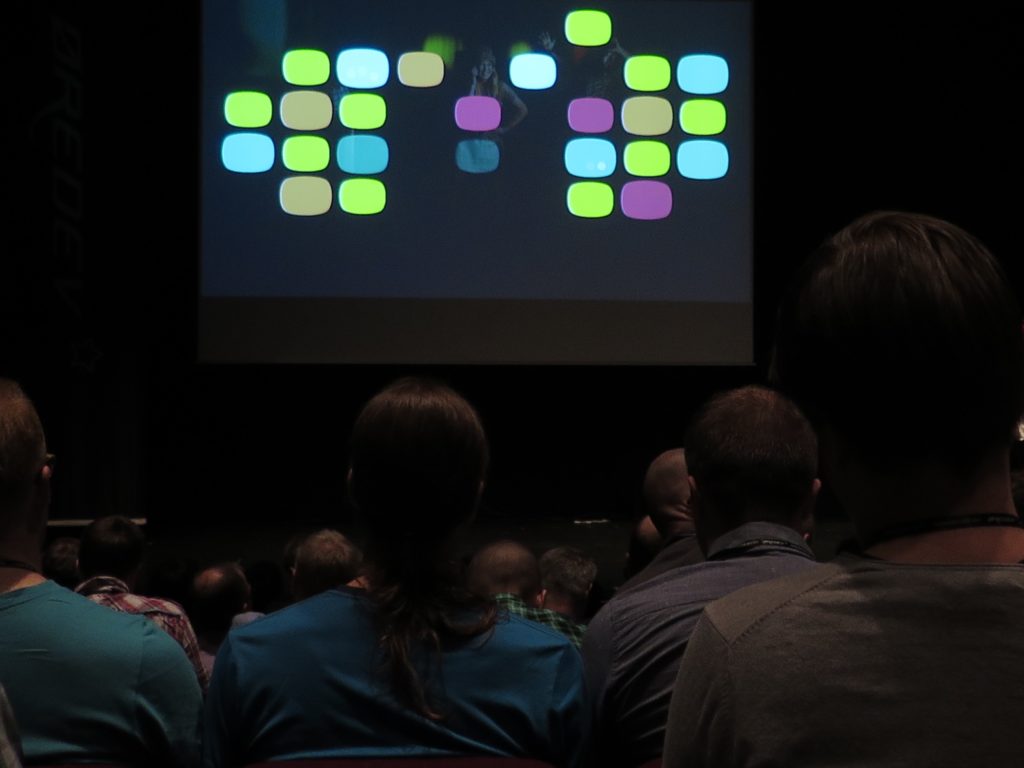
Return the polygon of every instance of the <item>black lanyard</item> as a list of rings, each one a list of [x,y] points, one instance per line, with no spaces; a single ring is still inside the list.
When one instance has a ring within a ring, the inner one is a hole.
[[[879,543],[894,539],[940,531],[982,527],[1022,527],[1022,521],[1018,516],[1004,513],[986,513],[958,517],[929,519],[909,522],[886,528],[876,533],[861,544],[862,549],[867,549]]]
[[[711,560],[726,559],[741,555],[754,548],[762,546],[769,546],[787,549],[798,553],[809,559],[813,559],[813,555],[809,554],[805,545],[796,544],[787,540],[772,538],[759,538],[745,541],[735,546],[719,550],[706,559]]]

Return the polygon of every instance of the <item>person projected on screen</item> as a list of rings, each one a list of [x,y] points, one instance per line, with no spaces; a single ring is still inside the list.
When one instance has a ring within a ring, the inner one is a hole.
[[[497,70],[495,57],[491,48],[483,48],[477,64],[471,69],[472,79],[470,95],[491,97],[497,99],[501,106],[501,123],[492,133],[496,135],[507,133],[522,121],[528,113],[528,109],[513,88],[500,77]]]
[[[570,768],[582,763],[587,719],[581,658],[569,639],[553,629],[514,615],[498,619],[494,605],[465,593],[454,549],[455,536],[474,518],[483,489],[489,447],[475,409],[451,388],[429,379],[411,378],[397,381],[373,397],[360,412],[351,432],[348,486],[363,549],[365,590],[344,586],[328,590],[230,632],[218,653],[206,711],[204,767],[213,768],[282,759],[405,757],[476,755],[527,757]]]

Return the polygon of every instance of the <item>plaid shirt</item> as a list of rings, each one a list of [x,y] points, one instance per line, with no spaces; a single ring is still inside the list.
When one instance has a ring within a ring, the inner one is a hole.
[[[578,649],[581,645],[586,625],[579,624],[571,619],[555,611],[545,608],[531,607],[516,595],[509,593],[502,593],[494,596],[499,608],[503,608],[511,614],[517,615],[530,620],[548,625],[560,632],[569,638]]]
[[[95,576],[79,584],[75,591],[96,603],[121,612],[142,615],[157,625],[181,645],[193,666],[204,695],[208,689],[209,675],[202,662],[200,648],[193,628],[185,612],[179,604],[169,600],[147,597],[131,593],[127,585],[119,579],[109,576]]]

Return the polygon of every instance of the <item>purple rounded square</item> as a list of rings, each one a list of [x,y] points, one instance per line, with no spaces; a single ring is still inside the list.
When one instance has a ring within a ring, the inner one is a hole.
[[[466,96],[458,99],[455,105],[455,120],[458,127],[468,131],[488,131],[496,129],[501,123],[501,108],[500,103],[496,98],[485,96]]]
[[[568,123],[573,130],[582,133],[602,133],[610,130],[614,123],[615,117],[613,106],[609,100],[598,98],[578,98],[571,101],[568,108]]]
[[[644,220],[653,220],[665,218],[669,215],[672,209],[672,195],[670,187],[662,182],[645,180],[628,182],[621,189],[621,208],[624,215],[630,218]]]

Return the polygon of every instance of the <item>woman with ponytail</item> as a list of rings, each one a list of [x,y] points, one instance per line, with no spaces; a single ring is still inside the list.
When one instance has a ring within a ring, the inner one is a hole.
[[[365,405],[353,426],[348,484],[365,556],[364,588],[340,587],[296,604],[230,633],[219,654],[207,704],[203,765],[214,768],[271,760],[335,757],[392,757],[478,755],[531,757],[560,766],[577,766],[583,750],[586,720],[580,656],[566,638],[551,629],[514,616],[497,615],[493,604],[473,598],[463,588],[454,548],[458,533],[473,520],[482,493],[488,458],[487,440],[476,411],[460,395],[439,382],[407,377],[385,388]]]

